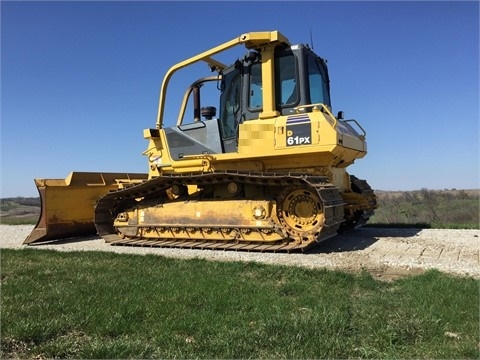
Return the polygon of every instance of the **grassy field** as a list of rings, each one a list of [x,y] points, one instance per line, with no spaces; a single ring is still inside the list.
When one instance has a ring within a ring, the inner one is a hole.
[[[388,283],[375,280],[367,273],[357,274],[245,263],[225,263],[200,260],[175,260],[157,256],[123,255],[96,252],[64,253],[35,249],[1,250],[1,358],[87,358],[91,359],[124,358],[392,358],[479,358],[479,283],[471,278],[456,278],[433,271]]]
[[[0,222],[3,224],[13,225],[32,224],[36,224],[40,214],[40,198],[29,198],[17,197],[15,198],[4,198],[0,199]]]

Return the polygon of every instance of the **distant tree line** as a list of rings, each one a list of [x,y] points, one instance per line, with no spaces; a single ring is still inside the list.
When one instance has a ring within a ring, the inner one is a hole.
[[[370,221],[371,224],[375,224],[414,225],[422,227],[451,228],[479,228],[480,210],[480,191],[450,190],[429,190],[424,188],[417,191],[393,192],[379,192],[377,195],[377,200],[379,207]]]
[[[20,205],[35,206],[41,206],[40,198],[38,197],[11,197],[9,198],[1,198],[0,201],[1,204],[8,203],[15,203]]]

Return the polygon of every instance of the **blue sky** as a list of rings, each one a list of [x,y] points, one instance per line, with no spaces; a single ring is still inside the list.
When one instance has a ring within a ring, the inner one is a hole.
[[[478,1],[404,2],[323,1],[163,2],[17,2],[1,1],[1,197],[20,196],[38,196],[33,178],[64,178],[72,171],[147,172],[147,161],[141,154],[148,144],[143,138],[143,129],[155,126],[159,89],[165,72],[176,63],[246,32],[279,30],[293,43],[309,43],[311,30],[315,52],[329,61],[333,111],[343,110],[348,118],[356,118],[367,131],[368,155],[349,168],[349,172],[368,180],[373,188],[384,190],[442,189],[447,188],[479,188],[479,5]],[[184,88],[174,85],[168,99],[183,96]],[[179,110],[175,107],[166,114],[173,119]],[[194,79],[182,79],[187,85]]]

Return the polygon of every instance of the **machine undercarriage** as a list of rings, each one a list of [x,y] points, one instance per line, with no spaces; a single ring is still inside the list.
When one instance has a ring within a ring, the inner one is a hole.
[[[100,199],[95,209],[95,222],[98,232],[107,242],[117,245],[165,246],[210,249],[227,249],[257,251],[289,251],[305,249],[336,234],[344,219],[344,202],[337,188],[328,182],[325,177],[291,173],[287,174],[252,172],[221,172],[212,174],[174,175],[156,178],[120,191],[109,193]],[[189,188],[197,189],[192,193],[188,193]]]

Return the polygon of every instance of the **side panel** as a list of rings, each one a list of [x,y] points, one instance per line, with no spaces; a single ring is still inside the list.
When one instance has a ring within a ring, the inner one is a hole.
[[[269,155],[273,153],[274,147],[274,125],[273,120],[252,120],[243,123],[239,127],[240,131],[239,136],[239,140],[238,153],[242,155],[254,155],[260,157],[263,155]]]
[[[185,125],[176,126],[176,127],[165,128],[165,134],[168,144],[170,154],[173,160],[178,160],[188,155],[211,154],[222,153],[222,148],[219,131],[218,120],[212,119],[212,120],[201,121]]]

